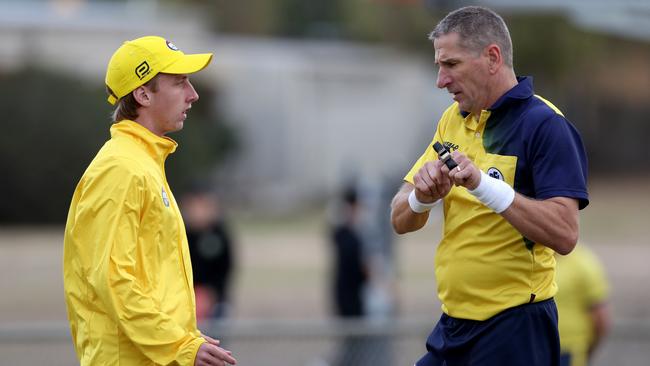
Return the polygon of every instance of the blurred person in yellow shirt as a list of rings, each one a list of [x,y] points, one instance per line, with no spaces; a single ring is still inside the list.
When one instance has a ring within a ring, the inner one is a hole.
[[[164,165],[167,157],[176,150],[177,143],[165,135],[182,129],[189,109],[199,98],[187,75],[200,71],[211,62],[212,53],[187,55],[162,37],[148,36],[125,42],[114,54],[108,64],[106,76],[109,103],[115,106],[110,138],[99,151],[84,173],[75,190],[70,207],[65,230],[63,268],[65,296],[73,343],[81,365],[205,365],[222,366],[236,363],[230,352],[220,347],[218,341],[201,334],[197,327],[195,297],[192,285],[193,278],[187,239],[181,215],[166,178]]]
[[[596,349],[608,332],[610,325],[610,314],[608,302],[608,283],[601,263],[595,254],[584,244],[578,244],[572,253],[565,256],[557,255],[556,280],[559,288],[555,298],[559,316],[559,327],[561,347],[561,366],[587,366]]]

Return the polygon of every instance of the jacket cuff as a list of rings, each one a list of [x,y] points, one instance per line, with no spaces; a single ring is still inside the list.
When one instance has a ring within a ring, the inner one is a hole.
[[[200,346],[207,341],[203,337],[198,337],[193,340],[189,343],[179,352],[177,360],[179,365],[184,366],[193,366],[195,362],[196,355]]]

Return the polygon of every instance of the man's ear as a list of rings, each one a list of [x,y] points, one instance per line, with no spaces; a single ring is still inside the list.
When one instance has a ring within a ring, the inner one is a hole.
[[[134,98],[140,105],[145,106],[149,106],[151,100],[150,96],[150,92],[146,87],[142,86],[141,86],[137,88],[132,92]]]
[[[501,67],[503,63],[503,60],[500,48],[497,44],[490,44],[486,49],[487,56],[488,60],[488,69],[491,74],[495,74]]]

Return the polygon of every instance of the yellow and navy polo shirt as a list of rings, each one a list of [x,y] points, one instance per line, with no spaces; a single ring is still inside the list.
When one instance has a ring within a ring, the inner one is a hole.
[[[503,180],[521,194],[534,199],[545,199],[558,196],[578,199],[580,210],[589,203],[586,185],[587,165],[585,150],[579,133],[554,105],[533,93],[532,77],[520,77],[516,85],[487,110],[483,110],[478,118],[460,110],[457,103],[452,104],[442,115],[432,142],[404,179],[413,184],[413,176],[427,162],[438,158],[431,145],[438,140],[451,150],[459,150],[470,158],[478,168],[495,178]],[[451,317],[476,320],[484,320],[508,308],[526,303],[544,300],[553,296],[558,289],[554,281],[555,258],[553,250],[526,238],[501,216],[482,204],[463,187],[453,187],[443,201],[444,222],[442,239],[437,249],[435,260],[435,270],[439,297],[442,303],[442,310]]]

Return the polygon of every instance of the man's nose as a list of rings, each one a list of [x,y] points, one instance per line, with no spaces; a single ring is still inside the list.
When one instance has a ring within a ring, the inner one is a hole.
[[[451,78],[449,76],[443,69],[439,69],[438,72],[437,82],[436,84],[438,88],[443,89],[441,88],[446,88],[450,83],[451,82]]]
[[[195,102],[199,99],[199,95],[198,94],[191,83],[187,83],[189,84],[189,102],[191,103]]]

